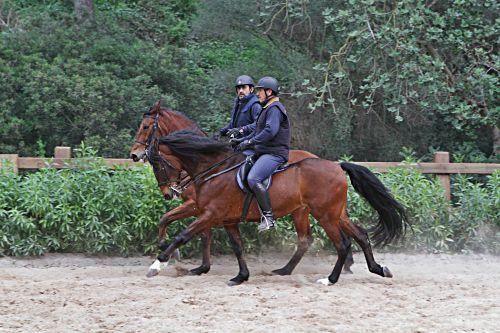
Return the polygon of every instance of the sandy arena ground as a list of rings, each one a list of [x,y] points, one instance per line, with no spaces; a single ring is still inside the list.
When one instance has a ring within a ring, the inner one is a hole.
[[[90,257],[78,254],[52,254],[37,258],[0,258],[0,332],[247,332],[500,332],[500,257],[484,255],[417,255],[376,253],[375,257],[380,264],[388,266],[394,275],[392,279],[382,278],[368,272],[363,256],[355,255],[354,275],[342,275],[339,282],[332,286],[317,285],[316,280],[329,274],[336,257],[329,255],[307,255],[292,276],[275,276],[268,274],[271,270],[282,266],[288,259],[286,255],[265,253],[260,257],[247,256],[251,274],[250,281],[235,287],[228,287],[225,283],[237,273],[237,263],[233,256],[214,257],[212,270],[205,276],[183,276],[185,270],[195,267],[198,261],[185,260],[169,266],[154,278],[146,278],[145,274],[153,259],[146,257]]]

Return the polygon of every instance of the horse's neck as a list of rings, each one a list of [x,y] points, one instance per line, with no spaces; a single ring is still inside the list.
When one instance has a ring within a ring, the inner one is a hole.
[[[161,111],[163,115],[160,119],[160,129],[161,127],[160,133],[163,137],[179,130],[188,129],[199,132],[200,134],[205,135],[205,133],[198,127],[196,123],[192,122],[190,119],[181,116],[171,111],[165,109]]]

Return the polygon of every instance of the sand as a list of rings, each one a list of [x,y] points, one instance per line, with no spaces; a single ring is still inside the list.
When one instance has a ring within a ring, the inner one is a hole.
[[[379,277],[368,272],[363,256],[355,254],[354,275],[341,275],[339,282],[332,286],[319,285],[316,280],[328,276],[336,257],[329,255],[307,255],[291,276],[274,276],[269,274],[271,270],[283,266],[288,255],[264,253],[260,256],[247,256],[251,276],[249,282],[231,288],[225,283],[237,273],[237,263],[233,256],[214,257],[212,269],[206,276],[185,276],[183,272],[198,265],[198,260],[184,260],[171,264],[156,277],[146,278],[147,267],[154,261],[149,257],[91,257],[79,254],[52,254],[37,258],[0,257],[0,332],[344,332],[500,332],[500,257],[476,254],[462,255],[420,255],[376,253],[375,257],[380,264],[388,266],[394,275],[392,279]]]

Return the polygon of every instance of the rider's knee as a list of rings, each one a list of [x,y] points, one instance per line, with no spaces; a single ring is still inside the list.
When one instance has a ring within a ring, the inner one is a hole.
[[[249,175],[247,179],[248,184],[251,190],[253,191],[255,187],[261,180],[259,178],[253,177]]]

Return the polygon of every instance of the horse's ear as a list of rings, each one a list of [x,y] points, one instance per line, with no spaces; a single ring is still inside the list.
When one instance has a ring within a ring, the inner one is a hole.
[[[157,101],[153,106],[151,110],[154,113],[159,112],[161,108],[161,99]]]

